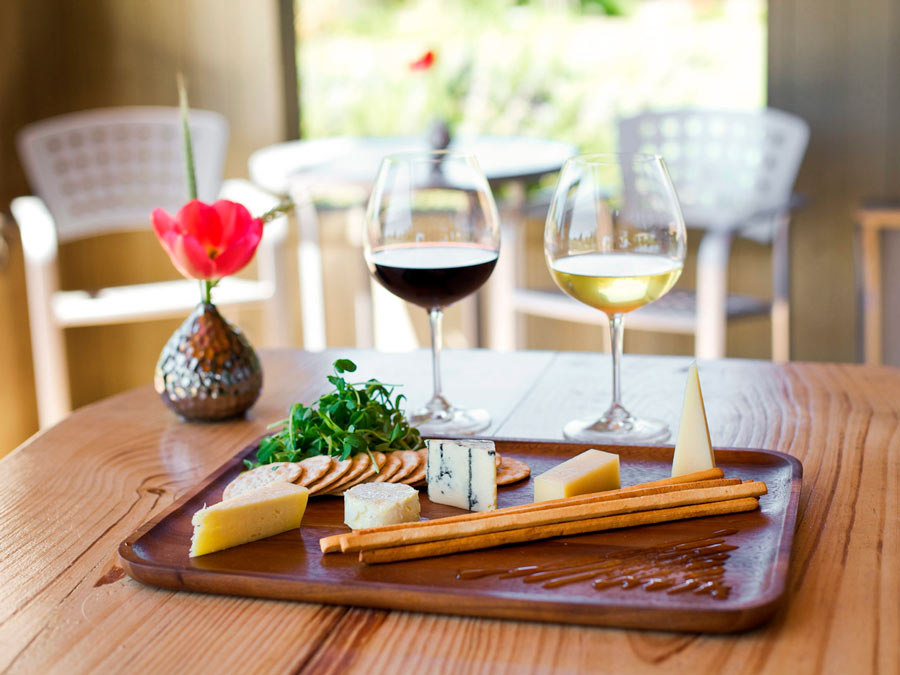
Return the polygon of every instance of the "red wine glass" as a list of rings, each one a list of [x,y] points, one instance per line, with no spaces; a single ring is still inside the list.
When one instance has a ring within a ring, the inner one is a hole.
[[[390,155],[383,160],[368,204],[364,245],[366,262],[373,277],[392,294],[427,310],[430,319],[434,392],[430,401],[409,416],[410,422],[424,433],[452,435],[484,431],[491,423],[489,411],[456,408],[442,396],[440,364],[443,309],[473,293],[487,281],[497,262],[500,239],[497,209],[487,181],[473,155],[451,151],[434,151]]]

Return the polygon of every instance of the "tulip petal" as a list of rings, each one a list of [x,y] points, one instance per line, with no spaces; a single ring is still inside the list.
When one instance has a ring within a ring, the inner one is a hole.
[[[212,260],[207,253],[206,249],[193,237],[188,235],[180,235],[175,237],[172,243],[172,249],[171,258],[176,267],[186,278],[209,279],[215,278],[216,268]]]
[[[252,258],[260,242],[262,236],[263,226],[261,219],[250,219],[246,232],[239,238],[232,242],[212,261],[215,266],[215,277],[220,278],[235,273],[247,265]]]
[[[225,249],[229,246],[232,240],[242,237],[250,226],[250,223],[253,219],[249,211],[241,204],[236,202],[225,200],[218,200],[212,206],[218,214],[222,228],[221,244],[220,248]]]
[[[172,216],[162,208],[155,208],[151,214],[151,221],[153,229],[156,235],[161,242],[166,241],[170,233],[174,232],[177,226]]]
[[[181,208],[175,218],[181,232],[190,235],[204,248],[218,250],[222,245],[222,226],[217,210],[212,206],[198,200],[191,200]]]

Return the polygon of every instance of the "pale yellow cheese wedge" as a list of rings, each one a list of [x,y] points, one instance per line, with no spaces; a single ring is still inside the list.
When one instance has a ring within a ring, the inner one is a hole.
[[[715,460],[710,437],[696,363],[692,363],[689,369],[684,398],[681,420],[673,458],[672,477],[678,476],[715,467]]]
[[[278,534],[299,527],[307,505],[308,489],[291,483],[275,482],[225,501],[202,509],[193,514],[192,523],[194,527],[190,557],[199,556]]]
[[[617,489],[620,487],[619,463],[619,455],[594,449],[590,449],[554,467],[534,479],[534,501],[538,502],[578,495]]]

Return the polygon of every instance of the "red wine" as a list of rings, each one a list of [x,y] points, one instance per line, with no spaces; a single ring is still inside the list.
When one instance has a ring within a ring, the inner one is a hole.
[[[484,284],[494,269],[498,255],[497,251],[470,245],[432,244],[420,244],[387,247],[375,250],[370,254],[368,262],[371,274],[390,292],[407,301],[429,309],[443,308],[471,294]]]

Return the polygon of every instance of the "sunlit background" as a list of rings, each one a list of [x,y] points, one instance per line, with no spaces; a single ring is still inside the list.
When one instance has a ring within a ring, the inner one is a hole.
[[[810,142],[795,188],[806,202],[793,216],[790,233],[791,359],[848,362],[863,359],[862,310],[856,212],[863,199],[900,197],[900,89],[900,9],[892,4],[745,0],[338,0],[327,2],[284,0],[160,0],[150,3],[122,0],[62,3],[45,0],[9,0],[0,5],[0,359],[0,455],[38,429],[23,255],[18,229],[8,210],[13,198],[31,193],[15,147],[15,133],[31,122],[75,111],[128,105],[176,105],[174,72],[186,73],[194,107],[221,112],[230,124],[225,177],[249,177],[248,160],[258,150],[298,138],[424,136],[438,119],[457,137],[518,136],[569,143],[584,151],[614,151],[618,117],[685,105],[709,109],[756,109],[766,105],[795,114],[810,124]],[[160,349],[180,321],[172,319],[130,325],[75,328],[64,331],[72,402],[76,407],[149,382]],[[365,195],[354,191],[314,195],[324,268],[327,343],[338,347],[358,344],[357,293],[365,272],[360,260],[360,217]],[[143,222],[144,230],[61,246],[59,274],[64,289],[175,279],[176,272]],[[501,209],[523,197],[525,256],[520,273],[528,288],[552,288],[542,253],[542,232],[553,175],[517,195],[498,188]],[[596,350],[603,347],[603,327],[530,317],[521,319],[519,348]],[[741,238],[731,247],[727,290],[768,298],[772,292],[770,246]],[[875,246],[884,259],[884,361],[900,364],[896,311],[900,246],[888,233]],[[770,320],[763,316],[728,323],[726,356],[770,359]],[[688,354],[695,350],[692,336],[628,330],[626,352]],[[295,231],[288,240],[291,347],[303,347]],[[428,341],[424,318],[416,312],[398,318],[394,336],[404,348]],[[447,345],[472,346],[471,314],[461,306],[448,313]],[[268,347],[258,309],[228,312],[259,348]],[[694,286],[697,235],[689,233],[689,255],[679,289]]]

